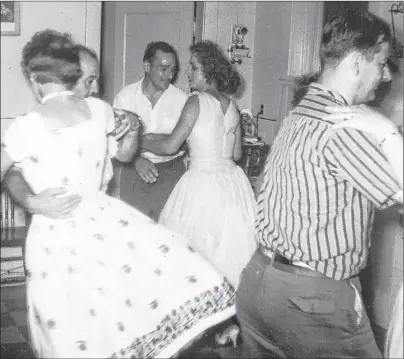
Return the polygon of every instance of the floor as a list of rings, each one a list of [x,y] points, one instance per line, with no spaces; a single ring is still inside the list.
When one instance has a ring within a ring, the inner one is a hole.
[[[24,284],[9,286],[1,286],[1,348],[0,359],[30,359],[35,357],[29,345],[26,314],[26,292]],[[222,331],[229,323],[222,323],[217,327],[210,330],[198,341],[185,351],[181,353],[178,359],[183,358],[220,358],[225,357],[220,355],[222,350],[228,348],[219,348],[215,343],[214,337],[215,333]]]
[[[26,293],[24,284],[10,286],[1,286],[1,348],[0,359],[30,359],[35,357],[29,345],[26,318]],[[219,347],[215,342],[214,335],[219,333],[231,323],[235,323],[234,318],[228,322],[222,323],[216,327],[211,329],[204,334],[202,338],[195,343],[189,348],[181,353],[177,359],[194,358],[219,358],[240,357],[233,353],[234,349],[230,347]],[[373,327],[376,338],[381,350],[383,349],[385,330],[381,331],[377,327]]]
[[[22,359],[35,358],[35,357],[28,343],[28,335],[26,319],[26,297],[25,284],[10,286],[1,286],[1,349],[0,358],[5,359]]]

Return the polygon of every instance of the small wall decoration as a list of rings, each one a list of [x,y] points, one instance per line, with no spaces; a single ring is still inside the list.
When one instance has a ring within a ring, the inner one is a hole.
[[[10,1],[1,1],[1,34],[2,36],[6,35],[11,36],[16,35],[20,35],[20,2]]]
[[[227,50],[229,53],[229,57],[232,64],[238,63],[239,65],[243,63],[242,58],[250,58],[250,49],[246,46],[245,42],[245,38],[248,32],[247,26],[238,24],[236,25],[232,25],[231,30],[230,41],[229,46]]]
[[[389,11],[391,14],[392,36],[393,34],[392,45],[392,57],[401,58],[403,58],[403,52],[402,33],[401,35],[396,33],[395,22],[401,22],[401,24],[403,20],[404,6],[404,1],[400,1],[397,3],[392,4],[390,9]]]
[[[241,123],[242,125],[244,138],[256,138],[258,134],[257,131],[257,126],[255,122],[254,121],[251,110],[247,109],[243,109],[240,113]]]

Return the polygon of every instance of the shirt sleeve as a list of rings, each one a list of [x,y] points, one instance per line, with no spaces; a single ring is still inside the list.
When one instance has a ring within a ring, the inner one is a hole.
[[[113,136],[109,135],[114,129],[116,125],[115,120],[113,109],[108,103],[102,100],[95,98],[87,98],[86,100],[92,109],[100,119],[104,126],[105,135],[107,136],[107,156],[110,158],[115,157],[118,150],[118,146],[117,142]]]
[[[34,113],[29,113],[31,114],[15,117],[2,137],[1,143],[13,160],[18,163],[29,157],[38,155],[41,150],[41,145],[44,142],[40,139],[41,137],[40,124]]]
[[[396,203],[394,197],[401,189],[392,169],[387,160],[373,139],[368,135],[355,129],[343,128],[331,134],[327,145],[325,148],[325,155],[329,166],[336,174],[351,184],[356,189],[373,203],[380,209],[386,208]]]
[[[110,134],[114,129],[116,125],[113,109],[109,106],[108,105],[107,114],[107,127],[108,145],[108,149],[107,154],[109,158],[112,158],[116,156],[118,149],[118,144],[114,137],[115,136],[110,135]]]
[[[118,109],[129,110],[128,106],[127,105],[126,97],[124,91],[123,91],[121,90],[116,96],[113,103],[113,107]],[[126,88],[122,89],[124,90]]]
[[[177,96],[176,103],[178,103],[178,106],[176,107],[178,112],[177,118],[179,119],[183,109],[186,103],[189,98],[190,97],[194,95],[200,95],[200,93],[196,91],[193,91],[193,92],[188,95],[187,95],[183,93],[182,92],[180,96]]]

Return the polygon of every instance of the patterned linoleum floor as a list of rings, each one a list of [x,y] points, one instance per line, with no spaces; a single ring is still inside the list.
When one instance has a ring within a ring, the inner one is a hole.
[[[1,286],[1,348],[0,359],[30,359],[35,357],[28,343],[28,337],[26,311],[26,297],[25,284],[10,286]]]

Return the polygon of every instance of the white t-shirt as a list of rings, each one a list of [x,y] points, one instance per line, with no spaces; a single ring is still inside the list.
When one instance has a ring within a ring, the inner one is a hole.
[[[180,117],[180,115],[188,97],[184,92],[171,84],[163,93],[153,108],[150,101],[143,92],[141,86],[144,79],[124,87],[116,96],[114,102],[114,108],[127,110],[135,113],[139,115],[143,128],[142,134],[152,133],[169,134],[172,132]],[[146,158],[155,163],[160,163],[169,161],[183,154],[185,151],[180,151],[173,155],[167,156],[156,155],[150,152],[142,152],[141,155]]]

